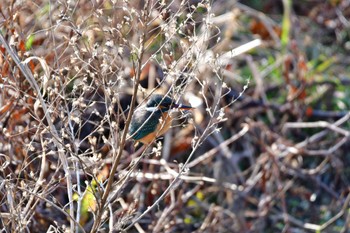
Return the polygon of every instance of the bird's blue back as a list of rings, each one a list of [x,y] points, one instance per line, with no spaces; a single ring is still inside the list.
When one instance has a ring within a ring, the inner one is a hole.
[[[134,114],[133,116],[132,123],[130,126],[129,130],[129,134],[134,140],[138,140],[141,139],[151,133],[155,131],[156,129],[162,114],[160,110],[150,111],[149,111],[144,107],[140,107],[142,108],[137,109]]]

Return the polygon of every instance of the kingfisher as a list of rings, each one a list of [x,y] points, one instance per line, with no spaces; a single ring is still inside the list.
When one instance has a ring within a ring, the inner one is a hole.
[[[136,109],[132,117],[128,133],[132,139],[143,144],[148,145],[152,143],[156,138],[162,136],[167,132],[171,125],[172,119],[169,113],[170,109],[182,109],[187,110],[193,107],[180,104],[176,104],[174,100],[169,97],[158,94],[153,94],[149,99],[146,104],[141,106]]]

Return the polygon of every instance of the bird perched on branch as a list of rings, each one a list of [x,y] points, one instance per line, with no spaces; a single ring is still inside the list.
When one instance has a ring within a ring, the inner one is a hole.
[[[155,94],[150,97],[150,98],[145,105],[138,107],[135,111],[131,120],[128,134],[129,133],[130,137],[136,141],[147,145],[153,142],[156,138],[161,136],[165,134],[171,125],[172,119],[169,113],[169,110],[174,109],[192,109],[192,107],[180,104],[176,104],[174,100],[166,96]]]

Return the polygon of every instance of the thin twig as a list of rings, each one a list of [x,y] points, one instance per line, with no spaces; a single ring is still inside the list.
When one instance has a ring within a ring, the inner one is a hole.
[[[142,68],[141,63],[142,65],[142,60],[144,53],[144,43],[145,41],[147,28],[144,28],[142,34],[141,38],[141,42],[138,55],[136,77],[135,75],[134,83],[132,99],[128,115],[122,135],[120,141],[117,153],[114,157],[111,170],[110,171],[108,180],[100,202],[99,203],[100,208],[99,209],[92,228],[91,233],[97,232],[102,219],[103,212],[111,190],[113,185],[114,179],[114,174],[116,173],[120,160],[122,156],[124,147],[126,142],[128,130],[135,107],[137,94],[138,89],[141,75]],[[148,1],[146,1],[145,9],[149,8],[148,7]],[[146,18],[146,13],[145,16]]]
[[[70,211],[70,228],[71,232],[74,232],[75,224],[73,214],[74,214],[73,197],[72,188],[73,186],[67,158],[64,152],[65,148],[60,140],[59,141],[60,137],[54,125],[52,120],[48,109],[41,93],[38,85],[33,75],[28,67],[21,62],[18,56],[10,47],[6,41],[0,32],[0,41],[17,65],[26,79],[30,84],[32,88],[36,91],[37,95],[44,112],[44,116],[48,123],[50,131],[53,136],[53,140],[57,148],[57,151],[64,168],[67,182],[67,188],[68,196]]]

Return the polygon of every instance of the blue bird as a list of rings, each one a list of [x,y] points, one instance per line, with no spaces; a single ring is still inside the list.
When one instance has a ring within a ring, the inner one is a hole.
[[[171,125],[172,119],[169,113],[169,110],[174,109],[192,109],[192,107],[180,104],[177,104],[169,97],[157,94],[153,94],[150,98],[145,105],[138,107],[135,111],[132,117],[128,133],[132,139],[143,144],[148,145],[152,143],[156,138],[162,136],[167,132]]]

